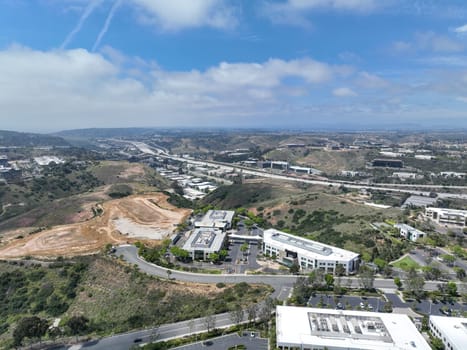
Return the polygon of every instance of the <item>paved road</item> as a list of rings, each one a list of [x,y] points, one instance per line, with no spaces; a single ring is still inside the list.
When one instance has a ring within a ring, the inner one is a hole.
[[[238,283],[242,282],[253,283],[262,283],[270,285],[276,290],[271,297],[276,298],[284,288],[290,288],[294,283],[298,276],[292,275],[256,275],[236,274],[222,275],[200,274],[174,270],[171,270],[170,278],[177,280],[189,282],[204,283],[214,284],[219,282],[230,283]],[[168,278],[167,268],[163,268],[154,264],[149,263],[137,256],[137,247],[130,245],[124,245],[116,248],[115,255],[123,257],[126,261],[139,267],[141,271],[164,278]],[[393,279],[388,279],[376,278],[374,282],[374,287],[381,289],[396,289]],[[343,277],[341,280],[342,285],[352,288],[360,288],[360,283],[358,277]],[[437,289],[438,284],[443,282],[437,281],[426,281],[424,289],[428,291]],[[458,288],[462,290],[466,290],[466,283],[458,283]]]
[[[203,346],[203,342],[199,342],[192,344],[175,348],[173,349],[182,350],[225,350],[236,345],[240,345],[241,344],[245,345],[248,350],[268,350],[268,339],[257,338],[255,335],[253,338],[249,332],[245,332],[243,336],[237,334],[233,334],[215,338],[209,340],[208,344]]]
[[[71,347],[70,350],[81,349],[104,350],[108,349],[117,350],[128,350],[132,345],[151,342],[157,340],[159,341],[182,337],[190,334],[206,332],[205,318],[197,318],[199,319],[190,320],[169,324],[161,325],[160,327],[151,329],[137,331],[116,335],[82,344]],[[225,328],[234,324],[229,313],[224,313],[213,316],[215,317],[215,328]],[[246,321],[247,316],[246,313],[244,321]],[[138,343],[134,343],[136,339]]]
[[[245,174],[274,179],[326,186],[339,187],[343,185],[348,188],[361,189],[369,189],[394,192],[407,193],[428,196],[430,195],[430,189],[438,189],[449,188],[461,190],[467,190],[467,186],[453,186],[431,185],[386,184],[384,183],[371,185],[355,182],[328,180],[329,179],[318,180],[306,179],[288,175],[275,174],[236,165],[204,160],[202,161],[189,158],[183,158],[172,155],[161,149],[151,147],[141,142],[134,143],[127,141],[139,148],[141,152],[151,154],[157,153],[159,156],[186,163],[204,166],[217,166],[230,171],[235,169],[240,170]],[[467,199],[467,194],[457,193],[437,193],[439,198],[454,198]],[[426,189],[424,191],[419,189]]]

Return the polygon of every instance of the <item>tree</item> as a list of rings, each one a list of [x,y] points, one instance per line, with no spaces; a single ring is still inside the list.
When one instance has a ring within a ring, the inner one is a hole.
[[[337,264],[335,268],[334,273],[337,276],[341,276],[345,275],[346,272],[344,266],[341,264]]]
[[[206,328],[208,333],[213,329],[215,328],[216,320],[214,315],[212,311],[210,311],[208,315],[204,318],[204,324]]]
[[[463,280],[466,276],[466,271],[464,269],[460,268],[455,268],[456,273],[456,277],[460,280]]]
[[[214,252],[209,254],[208,258],[210,261],[215,263],[219,261],[220,259],[220,255],[217,253]]]
[[[391,313],[393,310],[393,306],[391,301],[388,301],[388,302],[384,304],[383,311],[387,313]]]
[[[307,279],[304,277],[298,277],[295,283],[294,282],[293,292],[292,296],[296,303],[300,305],[304,305],[306,303],[311,291],[310,290]]]
[[[317,289],[321,288],[325,284],[324,275],[324,271],[323,271],[320,269],[315,269],[309,274],[308,281],[313,289]]]
[[[330,288],[334,283],[334,278],[332,274],[326,274],[325,277],[325,282],[327,287]]]
[[[190,256],[190,254],[188,251],[177,246],[174,246],[170,248],[170,251],[178,260],[185,261],[189,260]]]
[[[236,304],[235,309],[231,312],[230,316],[232,321],[237,325],[240,325],[243,320],[244,314],[244,312],[240,304]]]
[[[298,273],[300,269],[300,267],[295,261],[289,268],[290,273],[294,274],[298,274]]]
[[[82,315],[76,315],[78,316],[73,316],[66,322],[66,326],[68,327],[70,334],[75,335],[78,339],[78,336],[83,334],[88,330],[89,326],[89,319]]]
[[[14,346],[20,346],[24,338],[28,338],[33,339],[37,338],[40,340],[45,334],[49,326],[47,320],[40,318],[36,316],[26,317],[21,319],[15,329],[13,333]]]
[[[433,349],[438,350],[444,350],[445,348],[444,344],[441,339],[437,338],[438,337],[433,337],[431,340],[431,344]]]
[[[394,283],[398,288],[399,290],[402,286],[402,282],[400,278],[399,277],[395,277],[394,279]]]
[[[366,265],[361,265],[358,272],[359,274],[359,278],[362,289],[371,290],[375,287],[374,286],[375,273],[373,269]]]
[[[448,254],[441,255],[443,260],[448,266],[452,266],[456,260],[456,257],[452,255]]]
[[[251,324],[256,319],[257,315],[257,305],[255,304],[251,304],[247,309],[247,314],[249,323]]]
[[[413,295],[418,298],[424,295],[424,291],[423,289],[425,282],[423,276],[419,275],[413,267],[408,270],[407,276],[405,280],[405,288],[407,292]]]
[[[249,246],[248,243],[246,243],[246,242],[242,244],[240,248],[241,251],[245,256],[248,249]]]
[[[449,296],[450,295],[452,297],[456,297],[457,295],[457,287],[456,283],[451,281],[452,282],[448,282],[446,286],[446,290]]]

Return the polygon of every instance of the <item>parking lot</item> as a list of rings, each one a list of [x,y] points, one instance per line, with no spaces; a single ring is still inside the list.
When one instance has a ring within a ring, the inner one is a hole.
[[[323,309],[324,308],[362,310],[380,312],[384,311],[385,300],[381,298],[373,297],[343,296],[335,297],[333,295],[317,294],[309,298],[308,306],[315,307],[322,304]],[[436,302],[432,302],[431,300],[414,300],[402,301],[399,296],[393,293],[386,293],[385,296],[392,304],[392,308],[409,308],[418,313],[445,316],[455,316],[467,311],[467,306],[458,302],[444,303],[440,301]]]
[[[323,304],[323,307],[337,309],[346,309],[359,310],[374,311],[383,310],[385,302],[383,299],[374,297],[343,296],[339,296],[335,297],[332,295],[321,294],[317,294],[309,298],[308,305],[314,307],[318,307],[318,305]]]
[[[268,339],[259,338],[257,333],[253,333],[248,332],[244,332],[242,336],[235,334],[228,335],[210,339],[206,341],[202,341],[176,348],[176,349],[181,350],[226,350],[232,347],[235,348],[236,345],[244,345],[249,350],[268,350]]]

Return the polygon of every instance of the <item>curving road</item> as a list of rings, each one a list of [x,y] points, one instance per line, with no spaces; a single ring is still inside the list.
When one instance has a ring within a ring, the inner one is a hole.
[[[136,247],[132,245],[123,245],[116,248],[115,255],[120,256],[129,263],[137,265],[140,270],[146,273],[164,278],[169,276],[167,271],[170,270],[170,278],[182,281],[200,283],[207,283],[211,284],[220,282],[229,283],[238,283],[243,282],[261,284],[261,283],[271,285],[275,290],[272,297],[281,300],[286,300],[291,289],[298,276],[294,275],[258,275],[236,274],[224,274],[220,275],[195,273],[167,269],[148,262],[138,256]],[[378,289],[397,289],[392,279],[375,278],[374,287]],[[341,277],[342,285],[348,285],[352,288],[360,288],[359,278],[355,277]],[[436,281],[425,281],[424,289],[428,291],[437,290],[438,284],[444,282]],[[466,290],[466,283],[457,282],[458,286],[461,290]]]

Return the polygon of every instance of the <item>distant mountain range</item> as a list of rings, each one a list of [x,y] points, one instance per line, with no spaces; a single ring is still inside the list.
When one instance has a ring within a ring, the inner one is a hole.
[[[70,146],[70,144],[61,137],[44,134],[26,133],[10,131],[0,130],[0,146],[27,147],[54,146]]]

